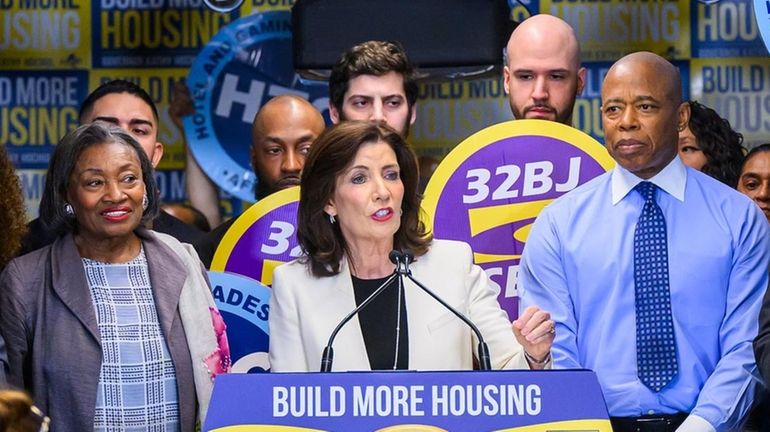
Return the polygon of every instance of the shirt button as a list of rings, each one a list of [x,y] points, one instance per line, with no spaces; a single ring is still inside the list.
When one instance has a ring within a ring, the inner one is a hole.
[[[654,410],[650,410],[646,413],[649,415],[654,415],[655,413],[655,411]]]

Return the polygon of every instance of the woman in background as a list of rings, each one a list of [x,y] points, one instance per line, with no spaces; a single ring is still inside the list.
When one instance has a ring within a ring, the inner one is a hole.
[[[16,256],[21,244],[21,239],[26,231],[26,219],[24,202],[19,181],[13,165],[8,156],[5,146],[0,146],[0,227],[3,227],[0,231],[0,272],[11,259]]]
[[[531,307],[512,325],[497,301],[497,291],[492,288],[484,271],[474,264],[470,247],[462,242],[432,239],[419,217],[420,205],[417,159],[401,136],[388,127],[366,122],[350,122],[333,125],[319,136],[308,154],[302,175],[298,220],[298,239],[306,256],[275,269],[270,304],[270,362],[272,371],[318,371],[323,349],[332,331],[340,321],[385,282],[396,268],[388,256],[393,249],[412,251],[416,259],[410,268],[415,276],[477,325],[489,347],[492,368],[524,368],[541,369],[549,365],[554,325],[547,312]],[[338,347],[333,364],[334,370],[381,370],[385,369],[448,370],[473,369],[474,336],[468,326],[406,278],[402,288],[396,280],[340,331],[337,340]]]
[[[761,431],[770,430],[770,392],[766,389],[770,389],[770,288],[765,294],[762,307],[760,311],[758,335],[753,342],[755,356],[758,369],[765,382],[765,388],[757,398],[757,405],[753,410],[747,426],[744,430],[757,430]],[[753,200],[760,207],[770,223],[770,142],[753,148],[747,155],[743,164],[737,190]]]
[[[41,412],[33,403],[29,396],[20,391],[12,390],[0,390],[0,432],[48,432],[49,429],[50,419]]]
[[[687,127],[679,132],[679,155],[685,164],[697,170],[701,171],[733,188],[736,187],[744,155],[742,144],[743,138],[741,134],[733,130],[727,120],[722,118],[713,110],[695,101],[689,101],[691,112],[690,119]]]
[[[760,208],[770,222],[770,143],[766,143],[758,146],[752,149],[747,155],[743,164],[738,185],[738,190],[752,199]]]
[[[11,261],[0,277],[0,329],[7,345],[11,383],[29,391],[39,407],[51,417],[52,431],[121,430],[193,431],[206,414],[214,376],[230,367],[225,335],[215,330],[220,323],[205,273],[193,249],[169,236],[144,229],[142,225],[158,212],[157,189],[150,160],[135,139],[118,127],[98,122],[71,131],[58,143],[51,159],[40,209],[41,219],[47,226],[65,233],[52,244]]]
[[[5,146],[0,146],[0,227],[4,227],[0,232],[0,273],[6,265],[16,254],[20,247],[22,238],[26,230],[24,202],[19,181],[12,163],[9,158]],[[8,365],[5,344],[0,334],[0,388],[5,385],[8,371]]]

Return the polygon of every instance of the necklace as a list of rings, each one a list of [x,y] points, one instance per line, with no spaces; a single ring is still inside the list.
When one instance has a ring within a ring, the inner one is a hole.
[[[402,309],[403,283],[402,277],[398,277],[398,286],[397,309],[396,325],[395,346],[395,353],[393,366],[393,370],[397,370],[398,361],[399,357],[400,339],[401,328],[400,325]]]

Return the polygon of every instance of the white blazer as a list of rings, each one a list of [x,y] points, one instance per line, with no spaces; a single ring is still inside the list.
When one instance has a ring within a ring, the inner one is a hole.
[[[270,342],[269,356],[272,372],[318,371],[323,350],[333,329],[356,305],[351,277],[346,259],[342,259],[341,272],[335,276],[316,278],[310,274],[309,266],[295,260],[274,270],[269,320]],[[489,347],[493,369],[528,369],[522,346],[514,338],[509,320],[497,301],[498,290],[493,289],[484,271],[472,263],[472,252],[467,244],[455,241],[434,240],[428,253],[418,258],[410,267],[415,278],[473,321],[479,328]],[[405,294],[408,324],[409,354],[409,370],[472,370],[477,341],[469,327],[416,285],[405,278]],[[333,371],[371,370],[358,318],[354,317],[339,332],[334,343]]]

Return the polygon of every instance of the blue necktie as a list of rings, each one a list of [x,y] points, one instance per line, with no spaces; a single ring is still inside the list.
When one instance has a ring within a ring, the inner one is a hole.
[[[669,285],[666,228],[665,218],[655,199],[656,186],[652,183],[645,181],[636,186],[636,190],[641,194],[645,202],[634,233],[634,270],[636,317],[637,365],[639,379],[654,392],[658,392],[674,378],[677,373],[676,345],[671,308]]]

